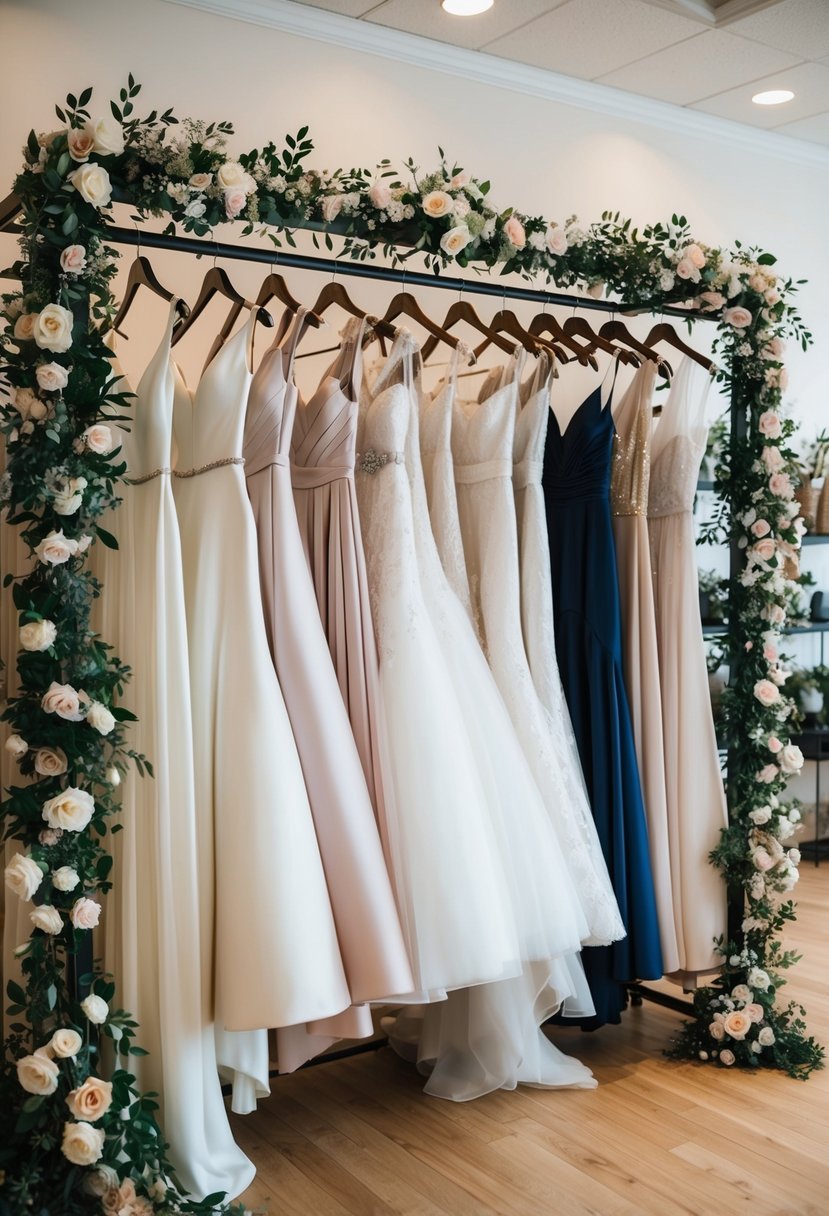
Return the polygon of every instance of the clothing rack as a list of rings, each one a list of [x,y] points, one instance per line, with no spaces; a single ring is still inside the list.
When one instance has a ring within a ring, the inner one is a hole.
[[[557,306],[631,316],[643,313],[656,313],[689,321],[713,321],[717,316],[702,314],[673,306],[638,304],[633,306],[620,302],[481,279],[475,279],[409,270],[405,267],[381,265],[354,260],[324,257],[157,232],[113,226],[106,229],[105,240],[113,244],[165,250],[223,259],[256,263],[283,270],[302,270],[401,284],[403,288],[420,287],[489,296],[498,299],[531,302],[542,307]],[[651,988],[646,984],[632,981],[627,987],[632,1006],[648,1000],[685,1015],[691,1014],[691,1006],[687,1000]],[[730,434],[732,450],[747,436],[747,412],[732,392]],[[732,940],[738,935],[743,917],[743,892],[739,889],[728,891],[728,935]],[[0,232],[17,233],[23,231],[14,219],[22,208],[11,194],[0,203]],[[384,1044],[383,1038],[316,1058],[310,1065],[371,1051]],[[742,552],[732,542],[729,561],[731,579],[736,580],[742,568]],[[736,631],[736,622],[729,627]]]

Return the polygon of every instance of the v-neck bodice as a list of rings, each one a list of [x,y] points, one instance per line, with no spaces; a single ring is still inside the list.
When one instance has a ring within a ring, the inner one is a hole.
[[[589,499],[608,499],[610,487],[611,453],[615,432],[610,399],[602,405],[602,386],[598,385],[577,409],[563,433],[554,410],[548,427],[545,450],[545,490],[548,499],[563,505]]]
[[[194,392],[189,389],[178,366],[174,362],[175,386],[173,421],[177,453],[176,469],[189,471],[216,462],[241,459],[247,397],[252,377],[248,362],[252,332],[257,316],[252,312],[246,324],[227,341],[204,371]]]

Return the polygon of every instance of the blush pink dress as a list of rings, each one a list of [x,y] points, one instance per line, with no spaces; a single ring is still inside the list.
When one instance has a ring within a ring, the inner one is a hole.
[[[262,359],[250,386],[243,444],[246,482],[256,524],[261,590],[268,641],[300,757],[334,913],[341,955],[354,1005],[343,1013],[321,1021],[277,1030],[279,1067],[283,1071],[293,1070],[338,1038],[371,1036],[373,1026],[367,1002],[410,991],[413,981],[380,837],[359,756],[318,613],[314,588],[305,557],[292,493],[289,448],[298,395],[292,372],[296,345],[305,328],[307,312],[301,309],[290,327],[291,314],[286,313],[275,340]]]

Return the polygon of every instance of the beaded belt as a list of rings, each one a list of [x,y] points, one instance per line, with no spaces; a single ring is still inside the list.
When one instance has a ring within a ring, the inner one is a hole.
[[[379,453],[372,449],[368,449],[365,453],[356,455],[356,468],[360,471],[371,474],[375,474],[389,463],[394,463],[400,465],[404,463],[405,457],[404,453],[398,451]]]
[[[155,470],[143,476],[126,479],[127,483],[134,486],[142,484],[150,481],[161,476],[171,474],[172,470],[166,466]]]
[[[242,457],[236,458],[225,458],[214,461],[199,467],[187,470],[172,470],[172,476],[179,478],[190,478],[213,470],[221,467],[235,465],[244,465],[246,460]]]

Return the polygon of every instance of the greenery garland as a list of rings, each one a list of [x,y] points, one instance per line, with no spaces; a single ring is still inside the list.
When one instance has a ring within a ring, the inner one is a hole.
[[[226,219],[293,245],[292,228],[316,228],[329,249],[334,231],[344,239],[344,255],[363,260],[382,252],[396,262],[419,252],[436,272],[448,265],[521,274],[654,310],[679,303],[717,316],[719,374],[748,420],[748,438],[719,470],[718,486],[726,507],[723,526],[744,550],[747,561],[730,599],[740,641],[724,703],[732,766],[729,776],[730,823],[713,858],[729,884],[746,892],[741,942],[721,943],[725,966],[716,982],[696,993],[694,1022],[688,1023],[673,1053],[727,1065],[772,1066],[803,1077],[822,1060],[822,1050],[806,1033],[797,1009],[777,1004],[780,972],[795,960],[779,945],[778,934],[795,910],[777,898],[796,882],[799,854],[788,845],[799,814],[782,806],[780,792],[803,758],[789,739],[793,703],[785,695],[781,639],[788,586],[782,562],[796,556],[802,530],[793,496],[792,422],[781,417],[785,340],[812,341],[791,301],[797,285],[774,274],[772,254],[736,246],[731,252],[695,241],[684,216],[638,230],[616,213],[583,228],[574,216],[559,222],[490,206],[488,185],[442,158],[435,173],[424,175],[409,161],[404,182],[390,166],[329,172],[304,167],[312,146],[305,127],[278,152],[273,143],[233,159],[226,154],[230,123],[178,122],[170,110],[137,120],[132,104],[140,88],[131,77],[106,118],[90,118],[91,88],[56,108],[60,130],[28,137],[15,189],[23,204],[21,291],[2,297],[8,400],[0,408],[8,464],[0,483],[0,503],[32,554],[31,571],[7,577],[19,615],[18,692],[3,712],[11,731],[4,744],[19,765],[22,781],[4,792],[4,837],[20,848],[5,870],[7,887],[31,904],[32,935],[18,949],[24,983],[8,982],[10,1025],[0,1086],[0,1213],[151,1213],[226,1211],[220,1195],[195,1203],[181,1195],[149,1097],[140,1095],[126,1066],[101,1079],[101,1037],[112,1039],[123,1063],[136,1052],[134,1019],[112,1004],[116,985],[99,971],[82,978],[83,1001],[66,971],[101,915],[97,896],[109,890],[111,858],[104,844],[118,810],[118,785],[132,763],[151,777],[150,763],[129,748],[130,713],[121,702],[130,673],[90,627],[90,605],[103,590],[85,564],[91,543],[116,544],[100,523],[127,472],[110,424],[129,417],[130,397],[118,391],[101,333],[116,312],[110,287],[118,254],[105,241],[113,197],[201,237]]]

